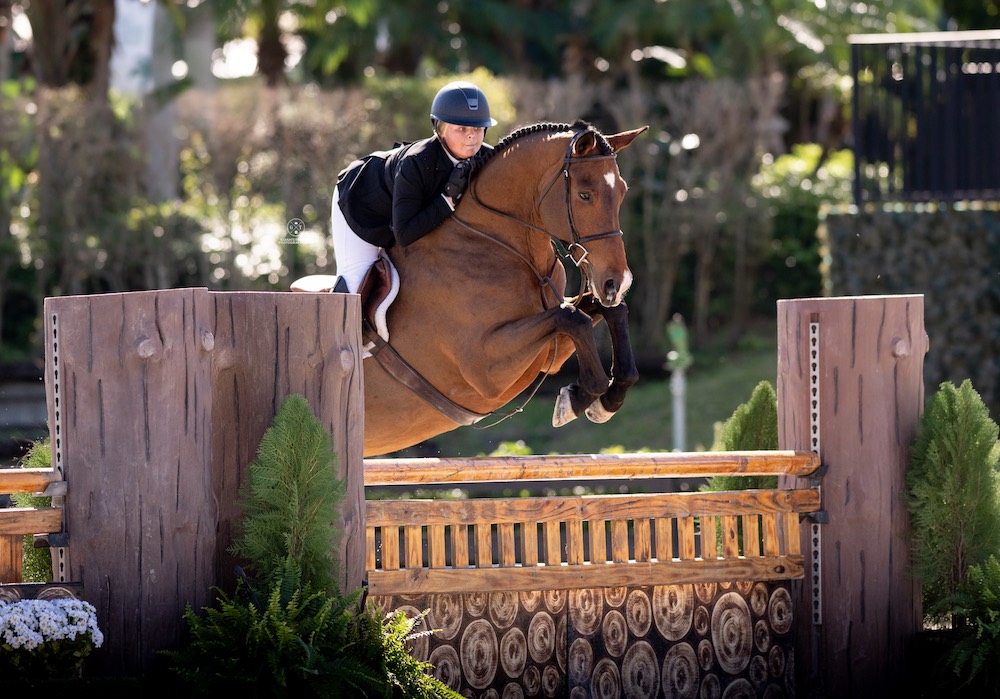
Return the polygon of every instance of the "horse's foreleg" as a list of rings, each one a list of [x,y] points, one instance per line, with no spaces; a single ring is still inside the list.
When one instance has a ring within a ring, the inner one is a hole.
[[[581,307],[593,317],[603,317],[609,330],[612,350],[612,379],[607,391],[596,401],[586,408],[586,415],[592,422],[603,423],[610,419],[622,406],[628,389],[638,381],[638,372],[630,341],[627,304],[623,303],[610,308],[601,306],[591,299],[589,303],[584,303]]]
[[[582,414],[608,390],[610,380],[602,365],[593,332],[594,321],[590,316],[578,310],[564,308],[556,317],[556,333],[568,335],[574,342],[580,370],[578,381],[562,388],[557,398],[552,421],[553,427],[561,427]]]

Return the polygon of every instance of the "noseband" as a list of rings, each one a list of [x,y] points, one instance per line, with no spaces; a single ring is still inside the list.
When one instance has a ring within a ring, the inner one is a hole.
[[[572,153],[576,143],[587,130],[581,130],[574,135],[567,147],[562,165],[542,191],[534,206],[535,211],[539,211],[544,200],[561,177],[565,184],[564,196],[570,233],[573,241],[566,248],[566,255],[582,273],[584,264],[590,269],[589,252],[583,244],[592,241],[624,235],[620,229],[584,236],[580,235],[574,218],[571,197],[570,166],[585,161],[616,159],[617,153],[585,156],[573,158]],[[551,276],[555,268],[546,276],[539,274],[531,262],[519,251],[512,246],[473,226],[453,214],[452,218],[462,226],[507,248],[524,261],[535,273],[542,285],[547,286],[552,289],[558,300],[562,295],[555,289]],[[480,207],[492,213],[548,236],[557,250],[565,244],[563,240],[547,230],[484,203],[476,196],[474,190],[471,186],[468,193]],[[583,296],[589,281],[590,275],[581,273],[582,287],[577,302]]]

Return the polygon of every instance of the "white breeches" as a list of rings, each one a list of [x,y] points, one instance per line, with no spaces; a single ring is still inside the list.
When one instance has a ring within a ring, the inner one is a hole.
[[[366,274],[377,259],[381,248],[364,241],[350,228],[338,204],[339,195],[335,186],[333,197],[331,215],[331,234],[337,273],[346,282],[349,292],[356,294]]]

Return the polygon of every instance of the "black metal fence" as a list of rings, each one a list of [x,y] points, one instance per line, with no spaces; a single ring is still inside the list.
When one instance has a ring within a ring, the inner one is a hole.
[[[850,37],[854,83],[852,118],[855,160],[855,202],[951,202],[973,200],[1000,201],[1000,31],[883,35],[860,35]]]

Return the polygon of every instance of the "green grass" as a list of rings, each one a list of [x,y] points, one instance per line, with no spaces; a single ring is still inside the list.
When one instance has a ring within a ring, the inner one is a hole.
[[[642,380],[631,389],[621,410],[608,423],[596,424],[583,417],[561,428],[552,428],[551,421],[555,390],[570,380],[564,377],[548,377],[545,382],[545,393],[534,397],[522,412],[496,425],[484,429],[477,426],[459,428],[398,455],[445,456],[473,456],[489,454],[503,442],[523,442],[533,454],[562,454],[595,453],[608,449],[630,452],[642,450],[669,451],[674,448],[672,397],[669,378]],[[755,386],[765,379],[776,388],[776,339],[774,334],[749,337],[742,349],[710,354],[695,354],[695,361],[687,371],[686,394],[686,451],[710,451],[714,442],[716,424],[727,420],[738,406],[749,399]],[[514,408],[521,403],[514,401],[506,410]],[[480,424],[490,424],[495,421],[488,418]]]

